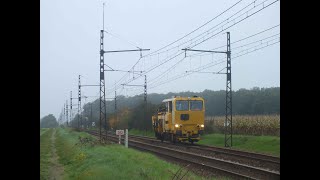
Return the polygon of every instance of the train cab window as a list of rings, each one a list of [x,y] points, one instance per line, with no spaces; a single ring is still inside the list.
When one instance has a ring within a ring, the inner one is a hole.
[[[201,111],[203,108],[203,102],[198,100],[192,100],[194,101],[190,101],[190,110],[193,111]]]
[[[166,111],[168,111],[169,107],[168,106],[168,101],[167,103],[166,101],[165,106]]]
[[[166,106],[163,104],[162,103],[158,109],[158,112],[165,112],[166,110]]]
[[[179,111],[188,111],[189,109],[189,105],[188,101],[182,100],[177,100],[176,103],[176,110]]]
[[[172,101],[169,101],[169,113],[172,113]]]

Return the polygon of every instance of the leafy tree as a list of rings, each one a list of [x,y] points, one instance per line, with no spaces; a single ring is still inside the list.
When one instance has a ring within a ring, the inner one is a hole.
[[[40,128],[54,128],[59,126],[57,121],[55,117],[51,114],[48,115],[44,117],[40,120]]]
[[[183,96],[188,97],[197,96],[205,98],[205,116],[218,116],[225,115],[226,92],[223,90],[216,91],[210,90],[205,90],[202,92],[191,92],[189,91],[185,92],[161,94],[154,93],[148,94],[148,108],[146,118],[144,118],[144,109],[143,94],[138,95],[131,97],[117,96],[117,116],[115,116],[114,100],[106,102],[107,117],[108,127],[119,128],[135,128],[143,130],[151,128],[151,116],[156,112],[156,108],[160,105],[163,100],[176,96]],[[254,115],[280,114],[280,87],[262,88],[254,87],[251,89],[241,89],[232,92],[233,105],[233,115]],[[84,104],[82,117],[88,117],[90,122],[95,122],[97,128],[99,125],[99,112],[100,114],[99,105],[100,101],[98,99],[90,103]],[[78,115],[75,115],[73,121],[71,121],[71,126],[77,127],[77,119]],[[102,127],[106,124],[102,121]],[[91,114],[91,105],[92,107],[92,117]]]

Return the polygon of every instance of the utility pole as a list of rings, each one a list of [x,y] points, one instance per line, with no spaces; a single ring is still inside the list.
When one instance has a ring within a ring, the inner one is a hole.
[[[120,85],[127,86],[137,86],[144,87],[144,114],[145,130],[147,134],[147,126],[146,121],[147,105],[147,77],[145,74],[145,80],[144,85],[132,85],[122,84]]]
[[[68,125],[68,101],[66,99],[66,117],[67,127]]]
[[[145,78],[144,89],[144,101],[146,104],[147,100],[147,77],[145,74]]]
[[[63,121],[66,117],[66,104],[63,104]],[[59,125],[61,125],[62,122],[61,121]]]
[[[231,147],[232,145],[232,136],[233,132],[232,127],[232,97],[231,78],[231,56],[230,37],[230,32],[227,32],[227,73],[226,92],[226,110],[225,129],[225,147]]]
[[[147,135],[147,119],[146,121],[147,113],[147,77],[145,74],[145,78],[144,91],[144,102],[145,106],[144,111],[145,109],[144,117],[145,127],[146,133],[146,137]]]
[[[101,85],[97,85],[95,84],[96,85],[89,84],[91,85],[84,84],[86,85],[80,84],[80,80],[79,82],[79,86],[80,98],[81,96],[81,87],[92,86],[99,86]],[[82,113],[80,118],[81,120],[81,127],[86,125],[83,124],[86,124],[82,122]],[[84,104],[86,102],[86,98],[89,96],[84,96],[82,97],[85,98]],[[81,103],[80,101],[80,105],[81,107]],[[91,96],[94,97],[96,96]]]
[[[78,120],[78,128],[79,126],[79,120],[80,118],[81,126],[82,127],[84,127],[85,126],[82,120],[82,115],[81,110],[82,112],[81,101],[81,87],[92,86],[101,86],[99,85],[81,85],[80,80],[80,76],[82,75],[79,75],[79,87],[78,85],[79,89],[78,98],[80,101],[78,101],[78,115],[79,113]],[[87,96],[83,96],[83,99],[84,97],[86,101]],[[95,97],[94,95],[93,97]]]
[[[90,115],[90,119],[91,123],[93,122],[92,111],[92,103],[90,103],[91,107]]]
[[[115,103],[114,106],[115,104],[114,109],[115,107],[114,111],[117,112],[117,103],[116,98],[117,100],[116,92],[115,90],[115,98],[114,99]]]
[[[70,122],[71,122],[73,117],[73,113],[72,108],[73,110],[73,105],[72,100],[74,99],[78,99],[79,101],[79,97],[77,98],[78,97],[73,98],[72,95],[72,91],[70,91]],[[78,117],[78,129],[79,127],[79,115]],[[76,126],[74,121],[72,124],[74,127]]]
[[[105,67],[104,58],[104,54],[107,53],[130,52],[128,51],[140,51],[140,57],[142,51],[147,51],[151,49],[141,49],[141,48],[133,50],[124,50],[108,51],[104,51],[104,31],[105,33],[104,26],[104,2],[103,4],[103,28],[100,32],[100,74],[100,116],[100,143],[101,141],[102,136],[101,133],[101,127],[103,120],[105,123],[105,130],[106,134],[105,138],[107,139],[107,126],[106,109],[105,90],[105,84],[104,65]]]
[[[103,42],[104,34],[104,4],[106,3],[103,3],[103,28],[100,33],[100,110],[99,114],[100,118],[100,126],[99,130],[100,138],[100,143],[101,141],[102,135],[101,131],[102,121],[105,121],[106,124],[106,110],[105,93],[105,86],[104,69],[104,40]],[[107,133],[106,131],[106,135],[107,137]]]
[[[212,73],[215,74],[225,74],[227,75],[226,80],[226,109],[225,128],[225,147],[232,147],[232,136],[233,132],[232,127],[232,97],[231,78],[231,56],[230,37],[230,32],[227,32],[227,51],[220,51],[202,50],[188,49],[186,48],[181,50],[188,51],[208,52],[213,53],[223,53],[227,54],[227,71],[226,73],[222,73],[218,72],[219,73]]]
[[[58,123],[59,125],[61,123],[63,115],[63,109],[62,109],[59,116]]]
[[[117,103],[116,98],[117,100],[116,96],[117,98],[116,94],[116,90],[115,92],[115,98],[114,99],[115,103],[114,106],[115,104],[114,109],[115,107],[114,111],[115,115],[115,120],[118,127],[119,124],[118,123],[117,110]]]
[[[70,121],[72,121],[72,91],[70,91]]]
[[[79,74],[78,89],[78,129],[80,129],[80,120],[81,122],[81,126],[82,124],[81,109],[81,87],[80,76]]]

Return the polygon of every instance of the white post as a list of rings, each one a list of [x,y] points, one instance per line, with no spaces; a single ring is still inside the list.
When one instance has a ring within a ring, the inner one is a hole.
[[[125,136],[125,147],[128,148],[128,129],[126,129]]]
[[[119,135],[119,144],[121,144],[121,135]]]

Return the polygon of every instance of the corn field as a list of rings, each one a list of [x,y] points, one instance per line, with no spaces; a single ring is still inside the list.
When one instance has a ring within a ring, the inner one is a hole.
[[[280,136],[280,115],[234,115],[232,119],[233,133],[233,134],[250,135],[261,135]],[[208,133],[222,133],[224,132],[224,128],[225,116],[212,116],[210,117],[206,117],[205,122],[205,132]]]

